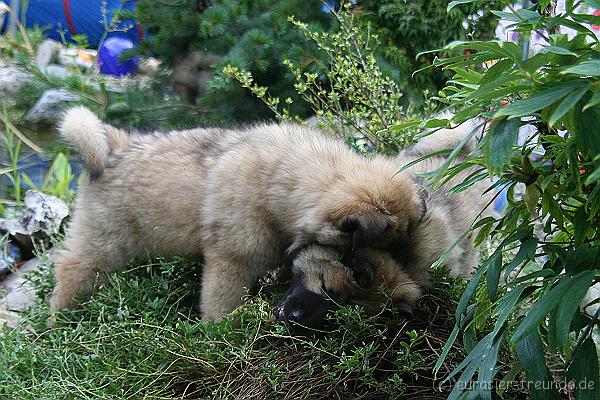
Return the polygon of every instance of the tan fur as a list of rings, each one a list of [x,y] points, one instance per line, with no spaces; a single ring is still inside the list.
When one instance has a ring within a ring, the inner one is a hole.
[[[342,142],[328,137],[313,129],[292,125],[259,124],[242,130],[202,129],[145,135],[131,135],[102,123],[86,109],[68,111],[62,126],[63,136],[72,142],[93,174],[80,184],[73,218],[62,250],[56,260],[57,285],[50,303],[53,310],[74,307],[77,294],[89,294],[101,272],[117,270],[130,260],[145,261],[149,258],[179,255],[193,257],[203,255],[205,260],[200,304],[204,319],[217,320],[240,304],[245,288],[251,287],[259,276],[285,262],[287,256],[311,243],[345,248],[368,245],[383,246],[405,237],[422,216],[421,204],[413,183],[405,174],[397,174],[397,161],[382,157],[365,158],[353,152]]]
[[[338,250],[317,245],[304,248],[293,262],[293,273],[298,278],[295,283],[318,295],[331,295],[338,301],[363,305],[368,313],[373,314],[378,312],[382,303],[386,302],[389,296],[393,301],[413,305],[430,283],[431,266],[459,240],[457,244],[448,255],[444,263],[449,268],[452,275],[466,277],[474,270],[480,258],[470,236],[458,240],[469,228],[491,199],[492,194],[482,194],[489,185],[489,181],[485,180],[476,184],[468,190],[450,194],[448,190],[468,177],[472,169],[463,172],[436,191],[416,174],[436,170],[445,162],[445,158],[438,156],[423,161],[408,169],[406,173],[420,185],[420,194],[426,210],[421,220],[410,229],[408,240],[393,243],[384,249],[364,249],[354,254],[351,268],[342,262],[343,254]],[[470,123],[457,129],[449,129],[436,132],[400,154],[395,160],[399,169],[422,156],[442,149],[455,147],[473,130],[480,126]],[[359,287],[353,277],[352,268],[360,270],[366,268],[373,269],[373,280],[367,288]],[[475,138],[466,144],[465,151],[475,151]],[[386,288],[387,294],[379,293],[382,285]],[[311,310],[303,310],[305,316]],[[281,303],[285,306],[287,298]]]
[[[428,276],[411,276],[414,271],[401,265],[387,250],[367,248],[359,250],[354,255],[354,264],[363,267],[367,266],[374,271],[373,280],[368,288],[361,288],[354,280],[352,269],[341,262],[342,256],[341,252],[334,248],[315,245],[303,249],[293,261],[293,274],[303,276],[302,284],[311,292],[331,296],[334,300],[345,304],[350,303],[362,305],[367,313],[371,315],[375,314],[381,310],[381,305],[391,300],[397,302],[412,305],[422,296],[423,290],[429,283]],[[382,285],[385,290],[385,295],[380,292]]]
[[[486,179],[478,182],[466,190],[456,193],[449,192],[449,190],[469,177],[476,169],[472,167],[461,172],[440,188],[436,190],[422,180],[420,192],[427,209],[421,222],[413,232],[413,256],[411,262],[415,270],[426,270],[464,234],[476,220],[479,214],[486,216],[489,211],[485,210],[493,196],[492,192],[484,193],[490,185],[490,181]],[[455,163],[464,160],[464,154],[475,152],[476,141],[484,127],[481,121],[470,121],[457,128],[441,130],[421,140],[417,144],[401,153],[397,158],[398,165],[403,166],[427,154],[444,149],[457,147],[462,140],[473,131],[477,132],[463,147],[462,154],[457,157]],[[445,264],[454,276],[466,277],[471,274],[479,260],[479,252],[474,248],[471,236],[467,236],[456,245],[446,259]],[[435,171],[445,163],[446,157],[434,156],[418,163],[406,171],[414,179],[418,179],[417,174]]]
[[[88,169],[90,174],[95,175],[101,174],[108,159],[110,150],[104,130],[101,122],[95,114],[83,107],[77,107],[67,111],[59,128],[61,134],[64,139],[72,143],[81,156]]]

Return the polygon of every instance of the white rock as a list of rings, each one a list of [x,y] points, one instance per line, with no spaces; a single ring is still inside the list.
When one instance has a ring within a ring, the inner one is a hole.
[[[0,228],[4,229],[12,235],[20,234],[28,236],[32,236],[38,232],[42,232],[49,236],[58,232],[63,220],[68,216],[69,212],[67,204],[63,201],[55,196],[47,195],[37,191],[29,190],[26,194],[24,199],[25,209],[19,219],[14,218],[5,220],[0,220]]]
[[[36,59],[36,65],[40,70],[44,70],[48,65],[57,63],[59,53],[62,48],[62,44],[58,42],[51,39],[45,39],[39,46],[37,50]]]
[[[64,67],[60,65],[53,64],[49,64],[51,65],[48,65],[44,68],[42,70],[47,76],[61,79],[65,79],[72,74]]]
[[[37,297],[35,288],[27,281],[25,274],[40,268],[40,263],[38,259],[34,258],[26,263],[17,271],[9,275],[0,284],[0,288],[7,293],[6,297],[0,298],[0,310],[17,311],[22,311],[34,303]]]

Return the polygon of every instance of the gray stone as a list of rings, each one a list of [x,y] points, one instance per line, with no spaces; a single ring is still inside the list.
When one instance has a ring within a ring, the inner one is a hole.
[[[590,317],[595,318],[599,312],[600,304],[593,302],[600,298],[600,283],[596,283],[590,287],[583,300],[582,301],[581,305],[583,309]]]
[[[80,100],[80,96],[78,95],[63,89],[51,89],[44,92],[43,94],[37,102],[28,113],[25,118],[28,123],[40,126],[40,125],[53,126],[57,123],[64,108],[66,108],[67,103]]]
[[[0,290],[7,292],[6,296],[0,299],[0,310],[11,311],[22,311],[34,303],[37,297],[35,288],[27,281],[25,274],[26,274],[39,268],[40,264],[39,259],[35,258],[26,263],[17,271],[7,276],[7,278],[0,282]]]
[[[0,299],[0,327],[5,325],[13,329],[24,329],[35,334],[33,328],[22,323],[19,312],[24,310],[33,305],[37,298],[35,289],[27,279],[26,274],[39,268],[43,268],[38,259],[34,258],[26,263],[16,272],[10,275],[0,283],[0,292],[5,296]]]
[[[45,39],[38,47],[36,57],[36,64],[39,69],[43,70],[49,65],[58,63],[59,53],[62,48],[62,44],[58,42],[51,39]]]
[[[0,66],[0,95],[6,100],[11,99],[15,94],[30,78],[27,74],[18,68],[10,65]]]
[[[3,327],[5,325],[12,329],[15,329],[19,327],[20,321],[19,314],[17,313],[1,309],[0,310],[0,327]],[[2,335],[2,331],[0,329],[0,335]]]

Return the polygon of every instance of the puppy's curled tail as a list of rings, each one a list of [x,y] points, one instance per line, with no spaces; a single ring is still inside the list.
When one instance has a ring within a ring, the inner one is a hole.
[[[70,142],[79,154],[90,175],[90,179],[95,179],[101,176],[104,170],[109,157],[113,151],[122,149],[127,146],[129,139],[127,133],[109,125],[105,125],[95,114],[85,107],[80,106],[69,109],[64,115],[60,124],[59,129],[61,135],[66,141]]]

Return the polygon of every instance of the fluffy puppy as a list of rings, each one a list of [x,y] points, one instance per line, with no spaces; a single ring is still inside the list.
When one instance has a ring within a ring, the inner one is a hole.
[[[192,257],[203,256],[205,261],[200,304],[204,320],[217,320],[240,304],[245,291],[265,272],[280,265],[309,244],[332,246],[345,253],[367,246],[386,247],[400,240],[407,240],[423,215],[422,203],[412,179],[405,174],[397,174],[398,164],[395,160],[379,156],[367,158],[353,152],[342,142],[312,129],[290,124],[263,124],[237,130],[217,129],[199,129],[142,135],[129,133],[104,124],[86,108],[75,108],[66,113],[60,128],[63,137],[75,146],[90,175],[80,183],[72,221],[67,231],[64,247],[55,260],[56,286],[50,303],[53,311],[75,306],[77,294],[90,294],[102,272],[114,271],[131,260],[145,261],[151,258],[178,255]]]
[[[454,276],[468,276],[477,265],[478,255],[470,236],[460,239],[491,199],[491,194],[483,194],[489,183],[479,182],[469,189],[458,193],[448,193],[450,188],[466,179],[473,171],[464,171],[438,190],[434,190],[416,175],[420,172],[430,172],[440,167],[446,160],[442,157],[432,157],[410,168],[407,172],[413,181],[419,186],[424,212],[421,218],[412,228],[409,236],[402,237],[384,250],[366,249],[357,251],[352,258],[336,249],[319,246],[307,247],[298,254],[293,262],[293,280],[292,287],[279,306],[277,315],[280,320],[294,321],[306,326],[317,327],[323,323],[326,312],[337,304],[362,304],[368,314],[375,314],[381,309],[380,305],[390,299],[408,312],[430,284],[430,266],[458,241],[445,260],[446,265]],[[401,153],[395,160],[397,169],[431,152],[456,146],[478,125],[470,124],[457,129],[440,131],[425,138],[417,144]],[[474,143],[470,142],[463,150],[470,152],[474,150]],[[382,284],[388,293],[381,293]]]
[[[326,314],[341,304],[357,304],[363,306],[367,314],[374,315],[381,311],[381,305],[391,300],[405,312],[412,313],[412,306],[423,294],[423,286],[428,283],[428,274],[402,266],[389,252],[381,249],[366,248],[357,250],[350,261],[336,248],[314,245],[301,250],[293,261],[292,268],[293,277],[292,286],[277,309],[277,318],[286,322],[295,322],[303,326],[316,328],[324,324]],[[383,286],[384,292],[380,290]]]

